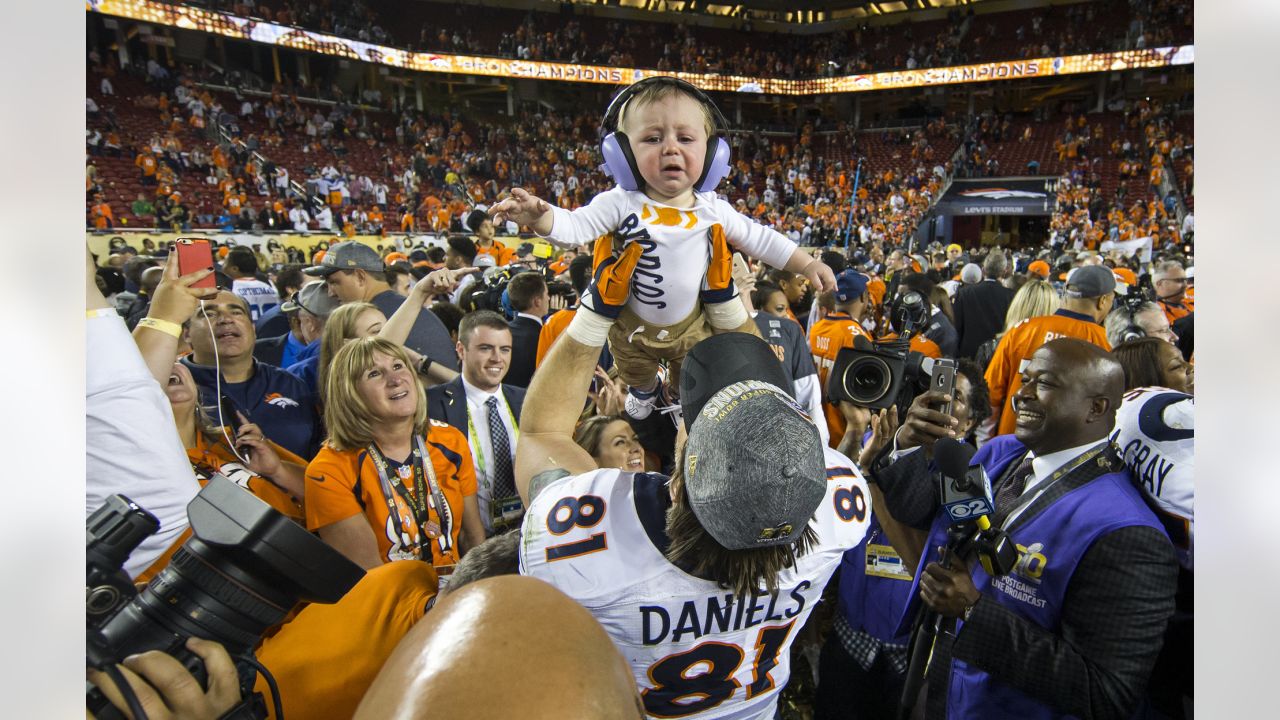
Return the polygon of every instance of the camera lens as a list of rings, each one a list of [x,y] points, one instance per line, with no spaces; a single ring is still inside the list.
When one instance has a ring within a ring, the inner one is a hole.
[[[849,364],[841,380],[847,393],[858,404],[870,404],[882,399],[889,389],[892,381],[892,372],[885,361],[877,357],[862,357]]]

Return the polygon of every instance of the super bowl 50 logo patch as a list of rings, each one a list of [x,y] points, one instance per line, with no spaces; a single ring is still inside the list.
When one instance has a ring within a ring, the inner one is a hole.
[[[300,407],[297,401],[277,393],[271,393],[266,396],[265,400],[267,404],[281,408]]]

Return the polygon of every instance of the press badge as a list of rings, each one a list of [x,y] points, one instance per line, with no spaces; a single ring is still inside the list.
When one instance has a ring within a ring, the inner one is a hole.
[[[519,496],[511,497],[493,500],[490,505],[492,522],[495,533],[504,531],[518,524],[524,514],[524,506]]]
[[[909,582],[913,580],[912,574],[908,572],[901,558],[890,545],[867,544],[865,575],[901,580]]]

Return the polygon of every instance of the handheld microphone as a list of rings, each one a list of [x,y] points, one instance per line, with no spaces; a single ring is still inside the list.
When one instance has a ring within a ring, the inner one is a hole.
[[[977,532],[959,543],[957,550],[964,550],[977,556],[985,571],[993,577],[1008,574],[1018,562],[1018,552],[1016,546],[1006,532],[991,525],[988,516],[995,512],[990,480],[982,466],[969,464],[976,451],[971,446],[949,438],[942,438],[935,442],[934,451],[935,461],[940,472],[939,484],[942,503],[953,525],[959,527],[971,522],[977,526]]]
[[[994,512],[994,506],[990,481],[982,467],[968,464],[976,452],[971,446],[950,438],[940,438],[934,444],[934,459],[940,473],[939,484],[941,502],[952,523],[956,524],[977,521],[982,528],[986,517]]]

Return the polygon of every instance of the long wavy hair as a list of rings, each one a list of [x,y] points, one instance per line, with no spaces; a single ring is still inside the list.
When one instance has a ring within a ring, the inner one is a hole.
[[[784,570],[794,566],[798,558],[809,552],[818,539],[813,527],[806,527],[798,540],[791,544],[736,550],[726,549],[706,531],[693,512],[685,489],[683,476],[684,450],[682,446],[670,480],[674,501],[666,516],[666,532],[670,542],[666,555],[669,561],[693,575],[710,580],[740,596],[775,592],[778,588],[778,575]]]

